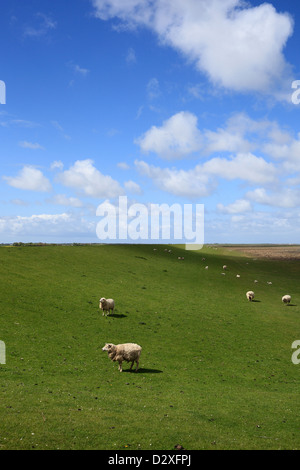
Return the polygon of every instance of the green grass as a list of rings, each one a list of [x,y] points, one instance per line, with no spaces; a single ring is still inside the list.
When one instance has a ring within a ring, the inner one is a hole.
[[[6,343],[6,365],[0,365],[0,449],[44,449],[171,450],[178,443],[188,449],[300,449],[300,428],[299,399],[300,367],[291,363],[292,342],[300,337],[299,261],[276,261],[247,258],[223,248],[205,247],[199,253],[185,251],[179,247],[172,247],[172,253],[165,252],[164,247],[119,245],[115,246],[29,246],[0,248],[0,339]],[[129,372],[129,364],[123,362],[123,374],[101,349],[105,342],[136,342],[143,347],[139,373]],[[100,296],[113,297],[116,303],[115,316],[104,318],[98,309]],[[281,296],[287,293],[292,294],[292,306],[283,306]],[[255,303],[247,302],[245,292],[250,289],[255,291]],[[229,266],[225,276],[221,275],[223,263]]]

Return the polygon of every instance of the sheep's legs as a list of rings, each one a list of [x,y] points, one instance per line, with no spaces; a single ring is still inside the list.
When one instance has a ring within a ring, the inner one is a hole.
[[[122,372],[122,362],[119,362],[119,371]]]
[[[136,361],[137,365],[135,371],[136,373],[138,371],[139,365],[139,360]]]

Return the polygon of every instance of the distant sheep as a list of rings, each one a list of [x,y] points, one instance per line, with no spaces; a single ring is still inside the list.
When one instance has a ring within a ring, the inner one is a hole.
[[[226,270],[227,269],[227,265],[223,265],[223,270]]]
[[[254,298],[254,292],[252,291],[248,291],[246,294],[247,299],[250,301],[252,301]]]
[[[135,361],[137,365],[135,371],[136,372],[138,371],[139,363],[140,356],[142,348],[138,345],[134,343],[128,343],[115,345],[111,343],[106,343],[102,350],[108,352],[108,357],[113,361],[118,361],[119,365],[118,369],[122,373],[122,363],[124,360],[131,363],[130,370],[131,370]]]
[[[113,314],[114,313],[115,303],[113,299],[107,299],[103,297],[101,297],[99,303],[99,307],[102,311],[104,317],[105,313],[103,312],[107,312],[106,315],[106,316],[110,314],[110,312],[111,310]]]
[[[291,296],[289,295],[284,295],[282,298],[282,302],[287,305],[290,304],[291,298]]]
[[[235,276],[238,278],[240,278],[240,275],[238,274]]]

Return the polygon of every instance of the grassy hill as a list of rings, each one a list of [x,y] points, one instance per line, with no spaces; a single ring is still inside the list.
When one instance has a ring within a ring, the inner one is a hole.
[[[162,246],[28,246],[0,248],[0,339],[6,344],[6,364],[0,366],[0,449],[138,449],[169,450],[179,443],[186,449],[300,449],[299,382],[300,365],[294,365],[291,360],[293,341],[300,339],[300,302],[299,285],[300,263],[296,260],[255,259],[222,247],[205,247],[197,253],[173,246],[170,253]],[[105,343],[137,342],[143,347],[139,373],[129,371],[129,364],[123,363],[123,374],[101,349]],[[115,316],[103,317],[99,310],[100,296],[115,298],[116,304]],[[288,307],[281,304],[283,294],[292,294],[292,305]],[[245,295],[247,290],[255,290],[255,302],[248,302]],[[224,263],[228,266],[226,275],[222,275]]]

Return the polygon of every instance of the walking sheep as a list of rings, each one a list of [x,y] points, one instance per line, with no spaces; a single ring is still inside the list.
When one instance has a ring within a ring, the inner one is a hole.
[[[254,298],[254,292],[252,291],[248,291],[246,294],[247,299],[250,301],[252,301]]]
[[[113,299],[107,299],[103,297],[101,297],[99,303],[99,308],[102,309],[102,310],[104,316],[104,311],[106,311],[106,317],[108,314],[109,316],[111,309],[113,314],[114,312],[115,304]]]
[[[132,368],[135,361],[137,365],[135,371],[137,373],[139,365],[139,360],[142,348],[138,345],[134,343],[127,343],[123,344],[115,345],[111,343],[106,343],[102,350],[108,352],[108,357],[113,361],[118,361],[119,365],[118,369],[122,373],[122,362],[124,361],[131,362],[130,371]]]
[[[291,298],[291,296],[289,295],[284,295],[282,298],[282,302],[287,305],[290,304]]]

